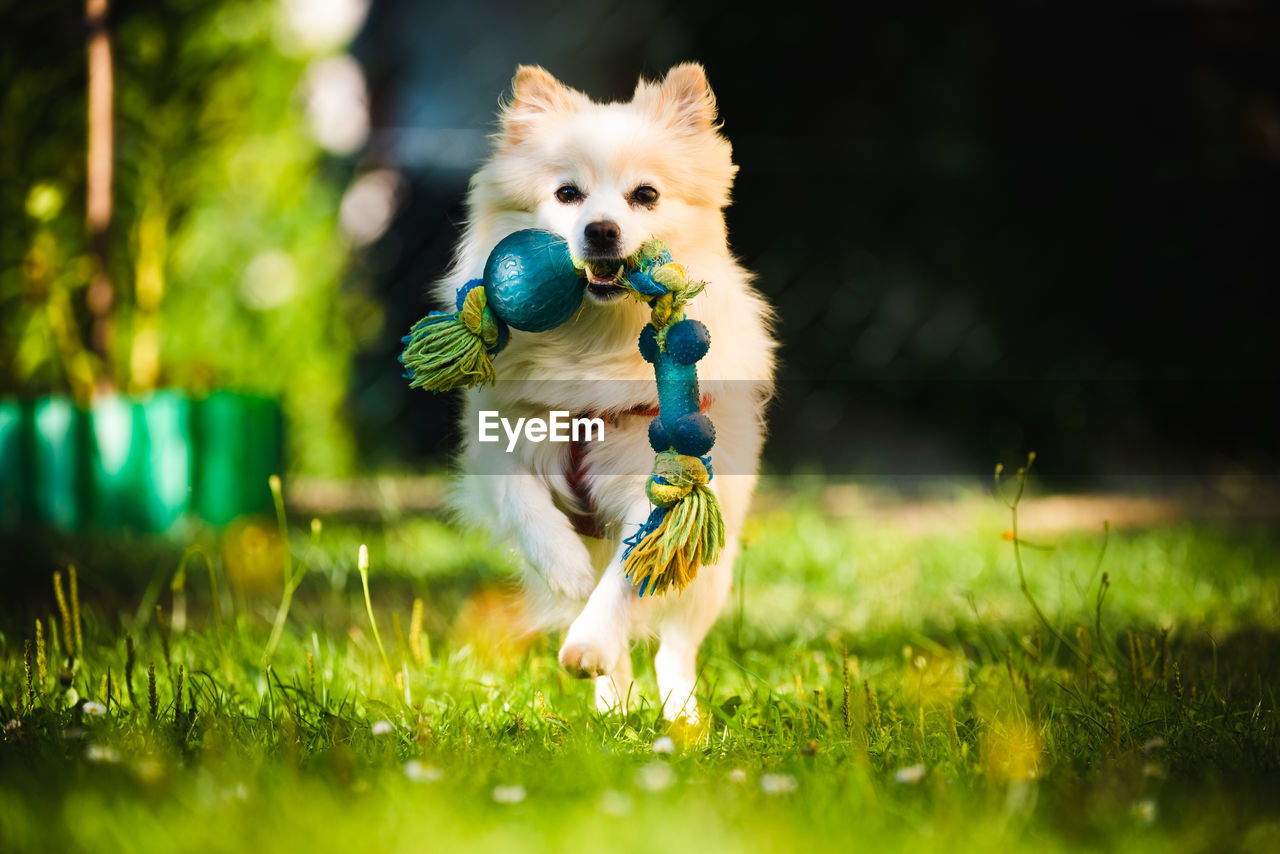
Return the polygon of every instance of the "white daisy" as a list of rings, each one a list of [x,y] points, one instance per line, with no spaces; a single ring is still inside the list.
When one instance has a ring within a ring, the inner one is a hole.
[[[502,804],[517,804],[523,802],[527,795],[526,789],[522,785],[517,784],[513,785],[500,785],[495,787],[492,792],[492,797],[495,802]]]
[[[423,763],[419,760],[414,759],[406,762],[403,767],[405,775],[413,782],[424,782],[428,783],[439,781],[443,776],[441,769]]]
[[[641,788],[648,791],[660,791],[669,787],[675,782],[675,775],[671,768],[665,761],[656,760],[638,769],[636,776],[636,784]]]
[[[904,784],[914,784],[920,781],[925,776],[926,768],[923,762],[900,768],[894,773],[894,780],[899,783]]]
[[[767,794],[773,795],[788,794],[795,791],[799,786],[793,775],[777,773],[778,774],[766,774],[761,777],[760,782],[761,789]]]

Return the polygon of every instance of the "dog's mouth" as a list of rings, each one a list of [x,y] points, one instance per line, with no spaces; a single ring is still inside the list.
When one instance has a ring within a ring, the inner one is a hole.
[[[596,259],[585,263],[585,271],[587,279],[587,293],[599,302],[608,302],[622,295],[626,291],[619,283],[619,275],[623,268],[623,262],[619,259]]]

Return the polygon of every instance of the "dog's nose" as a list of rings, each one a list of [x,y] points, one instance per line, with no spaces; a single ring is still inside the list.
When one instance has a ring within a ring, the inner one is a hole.
[[[620,235],[620,228],[617,223],[607,220],[602,220],[589,223],[585,228],[584,233],[586,241],[586,247],[589,252],[596,252],[604,254],[617,251],[617,245]]]

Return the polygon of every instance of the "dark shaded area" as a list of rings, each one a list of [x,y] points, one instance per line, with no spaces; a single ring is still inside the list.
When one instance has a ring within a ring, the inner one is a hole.
[[[653,76],[690,57],[706,64],[741,169],[729,218],[733,243],[779,311],[783,381],[766,458],[776,471],[816,467],[838,474],[947,474],[983,471],[1036,449],[1043,475],[1101,480],[1126,475],[1275,474],[1279,457],[1271,401],[1277,390],[1275,200],[1280,194],[1280,13],[1260,5],[1001,3],[978,9],[942,3],[850,10],[838,21],[817,4],[787,4],[762,17],[732,3],[567,3],[518,11],[487,2],[427,6],[393,0],[376,3],[356,50],[369,75],[377,132],[368,160],[402,169],[413,180],[408,206],[364,262],[388,314],[384,341],[360,358],[353,387],[362,451],[369,459],[427,464],[451,444],[448,401],[389,380],[401,332],[423,313],[425,284],[444,270],[457,230],[466,178],[480,156],[499,99],[517,63],[538,63],[597,98],[628,97],[638,72]]]

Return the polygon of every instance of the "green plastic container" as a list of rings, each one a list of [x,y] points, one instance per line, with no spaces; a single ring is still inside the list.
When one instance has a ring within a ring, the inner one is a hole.
[[[268,482],[269,476],[280,471],[283,441],[283,427],[280,407],[275,400],[227,392],[217,392],[202,400],[196,409],[193,427],[198,452],[194,461],[194,510],[199,517],[216,525],[225,525],[245,513],[269,511],[273,504]]]
[[[24,418],[21,405],[14,400],[0,400],[0,528],[6,532],[18,529],[24,510],[24,499],[22,485],[30,476],[24,471],[25,457],[22,451],[23,440],[22,435]]]
[[[88,466],[92,524],[101,529],[133,528],[146,531],[166,531],[188,510],[192,488],[192,466],[191,401],[177,394],[163,391],[143,400],[118,396],[101,397],[94,400],[90,413]]]
[[[0,400],[0,527],[9,533],[36,528],[68,531],[129,529],[165,533],[192,516],[221,526],[243,515],[268,511],[272,507],[267,478],[280,470],[283,430],[279,405],[272,399],[223,391],[196,400],[178,392],[164,391],[142,397],[98,396],[87,410],[77,407],[70,398],[54,396],[30,401]]]
[[[26,486],[30,521],[42,526],[49,526],[65,530],[78,530],[86,520],[87,498],[84,481],[84,433],[87,416],[69,398],[49,397],[34,401],[30,408],[29,423],[26,427],[30,479]]]

